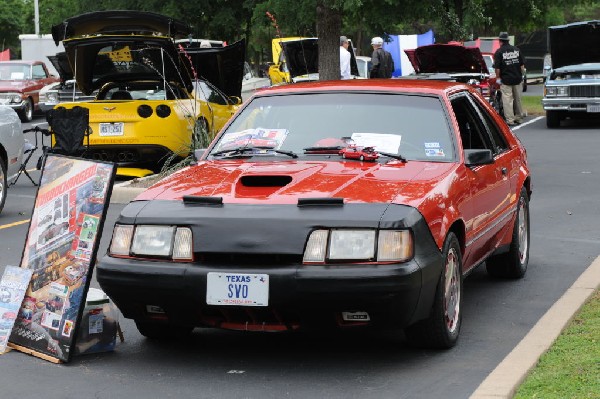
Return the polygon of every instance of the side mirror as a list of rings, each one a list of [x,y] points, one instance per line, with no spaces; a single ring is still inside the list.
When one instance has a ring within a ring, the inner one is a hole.
[[[494,162],[492,151],[488,149],[465,149],[463,153],[464,153],[465,165],[469,167],[490,164]]]
[[[252,78],[252,74],[253,73],[249,72],[245,74],[244,77],[245,80],[248,80]]]

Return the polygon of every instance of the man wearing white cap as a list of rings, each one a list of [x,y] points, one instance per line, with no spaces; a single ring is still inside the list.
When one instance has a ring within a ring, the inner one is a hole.
[[[394,70],[394,63],[391,54],[387,51],[382,48],[383,44],[383,39],[380,37],[374,37],[371,42],[371,44],[374,50],[371,58],[372,66],[370,72],[370,78],[391,78]]]

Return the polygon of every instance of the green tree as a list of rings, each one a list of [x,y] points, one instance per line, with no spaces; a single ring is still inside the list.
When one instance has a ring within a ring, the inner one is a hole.
[[[16,53],[18,53],[20,49],[20,43],[18,36],[22,31],[24,9],[25,5],[22,0],[3,0],[0,4],[0,51],[9,48]]]

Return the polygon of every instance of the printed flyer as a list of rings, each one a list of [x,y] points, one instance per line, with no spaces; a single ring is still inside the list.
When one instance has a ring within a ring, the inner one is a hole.
[[[13,266],[7,266],[0,282],[0,353],[4,352],[6,348],[11,331],[24,298],[25,292],[30,282],[32,272],[28,270]]]
[[[30,271],[31,278],[8,342],[16,348],[22,347],[45,356],[68,362],[72,353],[78,325],[80,321],[92,271],[112,188],[116,169],[113,164],[53,155],[49,155],[44,166],[20,266]]]

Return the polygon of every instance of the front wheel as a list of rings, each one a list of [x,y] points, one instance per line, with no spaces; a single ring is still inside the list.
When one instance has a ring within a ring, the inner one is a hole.
[[[486,262],[486,268],[489,274],[495,277],[518,279],[525,275],[527,269],[529,257],[530,232],[529,205],[528,196],[525,188],[521,188],[517,209],[517,213],[513,229],[512,238],[508,252],[490,257]]]
[[[33,117],[33,109],[34,107],[31,98],[28,98],[25,100],[25,104],[23,109],[18,111],[18,114],[22,122],[28,122],[32,121]]]
[[[441,349],[447,349],[453,347],[458,340],[462,319],[461,305],[462,301],[462,256],[459,242],[455,234],[450,231],[444,242],[442,255],[444,263],[436,291],[432,310],[428,318],[408,327],[406,331],[407,339],[418,346]]]
[[[560,115],[558,111],[546,111],[546,123],[548,128],[556,128],[560,126]]]

